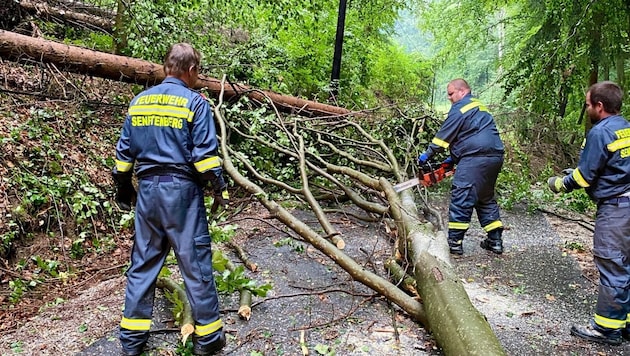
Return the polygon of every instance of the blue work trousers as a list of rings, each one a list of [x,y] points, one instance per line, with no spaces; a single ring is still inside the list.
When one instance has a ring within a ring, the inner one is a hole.
[[[123,348],[128,351],[140,351],[148,339],[153,307],[157,277],[172,246],[185,284],[186,294],[191,305],[195,327],[195,343],[202,347],[218,340],[222,332],[222,322],[220,318],[218,297],[213,276],[211,242],[203,196],[203,188],[190,179],[168,176],[155,176],[139,179],[135,223],[135,239],[131,255],[131,264],[127,272],[127,282],[125,304],[120,331],[120,339]]]
[[[630,311],[630,204],[627,200],[625,203],[603,204],[599,205],[597,212],[593,244],[594,261],[600,276],[600,281],[598,297],[595,313],[594,320],[598,326],[609,329],[620,329],[626,326]]]
[[[460,244],[469,227],[473,211],[476,210],[479,221],[482,227],[487,232],[503,227],[500,218],[499,208],[495,198],[495,184],[503,163],[503,155],[494,156],[465,156],[458,162],[451,189],[451,199],[449,209],[449,227],[448,238],[451,243]]]

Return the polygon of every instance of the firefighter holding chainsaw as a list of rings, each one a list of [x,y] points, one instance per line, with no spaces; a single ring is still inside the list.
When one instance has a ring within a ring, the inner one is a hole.
[[[213,355],[224,347],[226,340],[220,315],[218,297],[213,276],[211,242],[204,200],[204,186],[209,182],[216,202],[226,205],[229,199],[218,155],[218,143],[210,104],[198,93],[190,89],[197,81],[200,62],[200,53],[187,43],[172,45],[165,59],[164,70],[167,77],[162,83],[138,94],[131,102],[116,149],[116,166],[112,173],[117,186],[116,200],[121,207],[129,208],[136,197],[131,175],[135,172],[138,179],[138,188],[135,221],[135,238],[128,270],[125,303],[120,328],[120,339],[124,355],[141,355],[149,337],[156,283],[160,271],[171,248],[174,252],[183,278],[195,325],[193,340],[195,355]]]
[[[548,181],[549,188],[555,193],[568,192],[582,188],[597,204],[597,209],[593,242],[593,251],[594,261],[600,275],[599,292],[594,316],[587,325],[573,325],[570,330],[571,334],[590,341],[615,345],[621,344],[623,338],[630,340],[630,124],[620,113],[622,105],[623,91],[616,83],[608,81],[594,84],[588,89],[585,100],[586,110],[593,126],[588,133],[576,168],[568,170],[567,174],[561,177],[551,177]]]
[[[464,236],[470,225],[473,209],[477,211],[479,221],[488,236],[481,242],[480,247],[500,255],[503,251],[502,235],[503,229],[498,205],[495,199],[495,184],[503,163],[504,147],[493,117],[482,103],[471,95],[471,89],[466,81],[458,78],[448,83],[447,88],[448,99],[453,103],[446,119],[428,147],[418,158],[418,163],[421,167],[435,154],[445,150],[450,150],[450,156],[444,161],[445,165],[457,165],[451,188],[451,200],[449,208],[448,243],[451,254],[462,255]]]

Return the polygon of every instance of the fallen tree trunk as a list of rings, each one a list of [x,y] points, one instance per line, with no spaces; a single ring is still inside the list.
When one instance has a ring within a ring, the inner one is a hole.
[[[400,205],[391,205],[392,213],[399,225],[399,229],[405,232],[404,246],[402,251],[413,267],[418,292],[422,300],[427,319],[427,326],[447,355],[477,355],[482,356],[506,354],[486,319],[473,305],[463,285],[454,272],[450,262],[450,256],[445,234],[439,226],[437,230],[430,222],[422,224],[418,219],[418,212],[411,188],[400,193]],[[390,201],[394,201],[395,193],[387,181],[382,178],[381,182],[387,195],[391,196]]]
[[[52,63],[65,70],[115,80],[146,85],[153,85],[162,81],[165,77],[162,65],[143,60],[120,56],[63,44],[39,38],[34,38],[7,31],[0,30],[0,57],[15,61],[29,59]],[[347,115],[353,113],[347,109],[267,91],[256,90],[244,85],[233,83],[223,91],[226,98],[245,96],[256,102],[264,103],[269,100],[283,112],[305,116],[318,116]],[[200,75],[197,84],[196,89],[206,88],[212,95],[217,96],[222,90],[220,80]]]
[[[505,352],[484,316],[473,306],[461,282],[453,272],[452,268],[425,251],[422,251],[415,260],[415,276],[419,287],[430,328],[446,355],[476,355],[480,356],[497,355],[505,355]]]

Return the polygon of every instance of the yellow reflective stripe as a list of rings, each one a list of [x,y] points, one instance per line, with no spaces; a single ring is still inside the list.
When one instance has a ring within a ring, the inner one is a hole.
[[[620,329],[625,327],[626,325],[626,320],[619,320],[607,318],[597,314],[594,315],[594,320],[597,325],[607,328],[612,329]]]
[[[116,168],[118,172],[127,172],[132,168],[133,164],[134,163],[128,162],[126,162],[116,159]]]
[[[462,114],[474,108],[477,108],[478,106],[479,111],[483,111],[488,112],[488,111],[487,107],[480,102],[478,101],[472,101],[472,102],[464,106],[460,109],[460,111]]]
[[[222,198],[224,199],[228,199],[229,201],[229,194],[227,190],[224,190],[222,193]]]
[[[128,330],[141,331],[147,331],[150,329],[151,323],[151,319],[132,319],[123,317],[121,321],[120,326]]]
[[[205,336],[217,331],[223,327],[223,324],[221,319],[216,320],[216,321],[206,325],[196,325],[195,328],[195,334],[199,336]]]
[[[189,122],[191,121],[195,113],[187,108],[183,107],[170,106],[160,105],[134,105],[129,108],[129,114],[133,116],[149,116],[153,115],[162,116],[168,116],[185,119]]]
[[[440,139],[436,137],[435,136],[432,140],[432,143],[437,145],[445,149],[449,149],[448,148],[450,144],[447,142]]]
[[[611,142],[613,143],[608,144],[607,147],[609,152],[613,152],[617,151],[621,149],[630,147],[630,138],[624,138]]]
[[[453,222],[449,222],[448,224],[448,228],[450,229],[461,230],[466,230],[468,229],[470,224],[468,223]]]
[[[209,158],[208,158],[195,163],[194,164],[194,165],[197,170],[197,171],[202,173],[210,169],[215,168],[220,166],[220,161],[218,156],[214,156]]]
[[[584,179],[579,170],[579,168],[577,168],[573,171],[572,176],[579,186],[585,188],[590,186],[590,184]]]
[[[503,225],[501,221],[499,220],[497,220],[483,227],[483,229],[487,232],[491,231],[498,228],[503,227]]]

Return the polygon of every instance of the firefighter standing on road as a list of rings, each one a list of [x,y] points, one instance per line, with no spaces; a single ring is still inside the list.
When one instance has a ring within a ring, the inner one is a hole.
[[[213,276],[211,244],[203,193],[206,182],[211,184],[215,200],[226,206],[229,198],[218,155],[218,143],[210,105],[200,94],[190,89],[197,81],[201,54],[187,43],[173,44],[165,59],[164,70],[167,77],[162,83],[139,94],[131,102],[116,149],[116,166],[112,173],[118,189],[116,199],[120,206],[129,208],[135,199],[135,190],[132,184],[132,176],[134,169],[138,180],[138,189],[135,220],[135,239],[128,271],[125,304],[120,327],[120,339],[124,355],[140,355],[148,339],[157,277],[172,246],[185,284],[186,293],[191,305],[195,328],[193,336],[194,354],[199,355],[211,355],[222,349],[226,342],[219,310],[218,297]]]
[[[597,203],[597,210],[593,244],[594,261],[600,275],[598,298],[594,316],[587,326],[571,326],[570,333],[586,340],[608,344],[617,345],[622,342],[622,337],[630,340],[630,123],[620,115],[623,93],[620,87],[612,82],[601,82],[591,86],[586,95],[586,111],[593,125],[586,138],[577,167],[564,177],[552,177],[547,181],[550,188],[554,193],[567,192],[581,188]]]
[[[481,242],[481,247],[497,254],[503,253],[502,234],[503,228],[497,203],[494,196],[496,180],[503,164],[504,147],[492,116],[484,105],[471,95],[469,86],[464,79],[453,79],[447,86],[447,93],[452,105],[447,117],[426,151],[418,157],[418,162],[421,166],[436,153],[448,149],[450,150],[450,156],[444,163],[458,165],[451,187],[451,200],[449,208],[448,243],[451,254],[463,255],[463,238],[469,227],[473,210],[476,209],[480,224],[487,233],[487,238]]]

